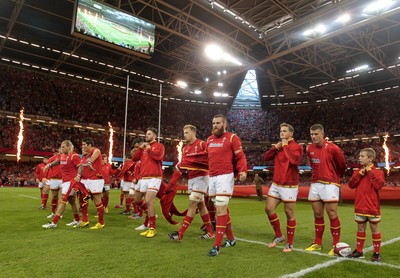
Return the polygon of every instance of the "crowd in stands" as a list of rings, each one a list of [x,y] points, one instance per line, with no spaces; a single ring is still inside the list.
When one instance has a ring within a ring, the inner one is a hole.
[[[400,95],[391,93],[386,95],[343,101],[322,105],[297,106],[273,108],[265,110],[230,110],[226,107],[177,102],[163,100],[161,119],[161,135],[182,138],[182,127],[186,124],[195,124],[198,129],[198,138],[206,139],[211,132],[211,118],[217,114],[224,114],[228,116],[230,130],[238,134],[244,143],[244,148],[249,165],[273,165],[273,162],[263,162],[262,155],[271,144],[279,141],[279,126],[283,121],[292,124],[295,128],[295,140],[309,143],[309,125],[319,122],[325,126],[327,135],[331,140],[342,137],[353,139],[356,134],[374,135],[388,131],[392,135],[400,132]],[[119,130],[114,137],[114,156],[121,157],[123,148],[123,132],[125,113],[125,93],[89,84],[76,82],[38,73],[0,66],[0,109],[4,112],[18,113],[23,106],[25,114],[49,117],[60,124],[49,125],[25,121],[24,141],[23,146],[24,150],[47,151],[55,151],[63,139],[69,139],[78,147],[83,137],[93,137],[96,145],[104,152],[108,152],[108,130],[107,125],[109,121]],[[158,99],[136,94],[130,96],[128,102],[128,115],[127,130],[145,132],[147,127],[158,125]],[[338,143],[343,150],[350,166],[357,166],[359,149],[372,146],[378,153],[377,161],[384,162],[383,139],[380,137],[373,140],[361,140]],[[19,129],[17,119],[3,118],[0,122],[0,148],[16,149],[16,140]],[[391,162],[399,162],[400,148],[399,137],[390,137],[388,143],[391,150]],[[176,147],[177,141],[164,141],[166,148],[166,161],[176,161],[177,154]],[[84,128],[88,123],[102,126],[106,131],[89,130]],[[135,136],[129,135],[126,141],[126,149],[128,152]],[[66,121],[76,121],[82,128],[67,126]],[[307,161],[305,156],[301,164],[306,165]]]

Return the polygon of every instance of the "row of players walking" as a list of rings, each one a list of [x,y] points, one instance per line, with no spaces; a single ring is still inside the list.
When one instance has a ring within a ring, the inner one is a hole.
[[[212,121],[212,135],[204,142],[196,137],[196,127],[192,125],[183,126],[183,133],[185,144],[181,161],[176,165],[177,173],[188,172],[189,207],[179,230],[167,236],[172,240],[182,240],[198,209],[204,224],[205,232],[200,239],[214,239],[214,243],[207,256],[217,256],[223,247],[232,247],[236,245],[228,205],[233,192],[235,178],[244,181],[247,176],[247,163],[241,141],[237,135],[227,131],[228,122],[224,115],[215,115]],[[85,227],[89,226],[88,213],[88,199],[92,198],[97,210],[98,223],[89,229],[101,229],[105,228],[104,213],[108,206],[108,195],[110,188],[110,175],[115,173],[107,161],[107,156],[101,153],[90,137],[82,140],[82,159],[74,150],[73,144],[68,140],[63,141],[60,149],[61,153],[49,159],[47,163],[38,166],[48,179],[46,183],[53,193],[51,222],[41,227],[48,229],[55,228],[69,201],[75,219],[66,226]],[[312,178],[308,199],[311,203],[314,213],[315,237],[313,243],[305,250],[311,252],[322,250],[322,239],[325,228],[324,214],[326,210],[329,219],[332,238],[331,248],[328,254],[334,256],[334,246],[340,241],[341,225],[337,212],[340,190],[340,180],[346,168],[345,158],[340,148],[325,138],[323,125],[315,124],[310,127],[311,142],[306,151],[312,171]],[[274,171],[271,185],[267,197],[265,210],[276,236],[267,247],[272,248],[286,241],[283,251],[285,253],[293,251],[296,222],[294,210],[298,192],[299,171],[298,167],[303,155],[303,148],[293,139],[294,129],[290,124],[284,123],[280,125],[280,140],[264,153],[264,160],[274,160]],[[157,129],[147,128],[144,142],[139,139],[135,140],[131,154],[133,158],[124,164],[121,187],[127,198],[127,204],[133,202],[136,212],[145,211],[144,223],[135,229],[143,231],[139,235],[152,239],[157,233],[154,200],[162,185],[162,162],[165,151],[163,144],[157,142]],[[379,228],[380,216],[379,191],[384,185],[384,173],[374,167],[375,152],[371,147],[360,150],[359,158],[361,169],[355,171],[349,182],[349,186],[356,189],[355,202],[355,220],[357,224],[357,247],[349,256],[353,258],[362,258],[367,222],[369,222],[372,234],[374,252],[371,259],[376,262],[381,261],[380,249],[381,235]],[[283,201],[287,222],[286,237],[282,232],[276,208]],[[215,215],[208,208],[216,206],[215,227],[211,224]],[[41,198],[47,202],[48,194],[45,189]],[[58,193],[54,193],[61,188],[61,201],[57,200]],[[76,199],[80,201],[81,219]],[[225,234],[227,239],[222,243]]]

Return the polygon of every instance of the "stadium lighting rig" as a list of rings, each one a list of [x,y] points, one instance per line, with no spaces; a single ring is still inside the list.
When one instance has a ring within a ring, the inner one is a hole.
[[[210,44],[205,47],[205,54],[211,61],[220,62],[226,62],[231,63],[235,65],[241,66],[243,65],[238,59],[234,57],[230,54],[225,51],[219,46],[215,44]]]

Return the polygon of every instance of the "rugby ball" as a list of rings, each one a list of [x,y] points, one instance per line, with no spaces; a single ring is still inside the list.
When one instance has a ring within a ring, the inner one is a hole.
[[[351,254],[351,248],[348,244],[343,242],[338,242],[334,247],[334,252],[336,256],[341,257],[346,257]]]

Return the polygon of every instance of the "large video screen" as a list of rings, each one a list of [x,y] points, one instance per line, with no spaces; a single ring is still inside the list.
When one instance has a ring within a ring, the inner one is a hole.
[[[117,49],[131,52],[136,55],[149,59],[154,51],[155,39],[155,25],[133,16],[127,13],[94,0],[76,0],[75,7],[72,30],[72,34],[99,43],[104,44]]]

